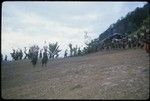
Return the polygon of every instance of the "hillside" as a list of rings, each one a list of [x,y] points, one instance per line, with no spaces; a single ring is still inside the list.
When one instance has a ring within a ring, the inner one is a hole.
[[[128,50],[121,50],[105,51],[89,54],[85,56],[53,60],[49,60],[47,67],[42,67],[39,61],[36,67],[32,67],[31,63],[27,60],[23,60],[7,63],[2,63],[1,74],[2,94],[2,98],[7,99],[69,99],[67,98],[76,99],[145,99],[149,98],[149,59],[148,54],[146,54],[144,50],[140,49],[130,49]]]
[[[86,44],[87,45],[83,50],[83,55],[87,54],[92,53],[103,50],[104,48],[109,49],[119,48],[119,44],[124,47],[130,46],[129,43],[130,43],[129,40],[132,41],[131,46],[135,46],[139,44],[142,46],[143,42],[144,42],[145,38],[143,38],[144,33],[146,33],[146,29],[148,31],[150,24],[150,16],[149,12],[150,8],[149,2],[142,7],[141,8],[137,7],[134,11],[130,12],[124,17],[123,17],[120,19],[115,23],[111,24],[109,28],[105,31],[99,35],[99,37],[92,40],[91,41],[90,43]],[[117,42],[118,44],[118,45],[116,44]],[[118,41],[113,41],[116,40]]]
[[[110,26],[107,30],[100,34],[99,39],[98,37],[99,41],[100,41],[110,36],[115,33],[118,33],[124,35],[126,32],[129,35],[134,32],[138,30],[143,24],[143,21],[148,18],[150,17],[150,4],[148,3],[141,8],[139,8],[139,7],[134,10],[135,11],[130,12],[124,17],[123,17],[120,19],[115,23],[111,25]]]

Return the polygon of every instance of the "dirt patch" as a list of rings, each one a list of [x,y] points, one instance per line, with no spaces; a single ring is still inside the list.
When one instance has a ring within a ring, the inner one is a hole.
[[[69,90],[79,89],[82,88],[82,85],[78,84],[79,85],[76,85]]]

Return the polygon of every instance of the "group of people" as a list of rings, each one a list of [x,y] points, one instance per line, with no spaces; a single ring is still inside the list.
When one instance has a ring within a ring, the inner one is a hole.
[[[1,61],[3,61],[3,55],[1,53]],[[7,56],[6,54],[4,60],[7,61]]]
[[[33,63],[34,68],[37,63],[38,59],[39,48],[37,47],[35,48],[32,50],[33,49],[29,49],[29,53],[28,54],[25,52],[27,57],[28,57],[29,60],[30,58],[32,65]],[[41,60],[42,66],[45,65],[46,66],[48,61],[48,57],[47,48],[44,47],[44,51],[42,56],[42,49],[40,52],[40,57],[39,57]]]
[[[21,60],[23,57],[23,53],[21,49],[19,50],[17,50],[13,49],[13,53],[10,53],[14,61],[15,60]]]
[[[34,47],[30,47],[29,51],[27,52],[26,46],[24,49],[24,56],[25,54],[24,59],[29,59],[33,65],[35,67],[37,63],[38,59],[38,55],[39,55],[39,59],[41,59],[42,66],[45,65],[46,66],[48,59],[47,47],[46,49],[44,46],[44,51],[42,55],[42,48],[40,51],[40,55],[39,52],[39,47],[37,46],[32,46]],[[14,61],[15,60],[22,60],[23,58],[23,53],[21,49],[20,50],[20,51],[13,49],[13,51],[14,52],[10,53]]]
[[[148,37],[149,33],[149,30],[146,30],[146,31],[142,33],[137,33],[136,35],[128,36],[129,35],[122,36],[118,37],[120,38],[115,38],[115,36],[107,39],[103,42],[101,44],[100,50],[106,50],[117,49],[121,49],[134,48],[138,48],[136,47],[140,48],[144,48],[142,47],[146,48],[147,51],[145,52],[149,52],[148,51],[149,48],[148,48],[150,44],[148,41],[150,39],[146,39],[150,37],[149,35]]]

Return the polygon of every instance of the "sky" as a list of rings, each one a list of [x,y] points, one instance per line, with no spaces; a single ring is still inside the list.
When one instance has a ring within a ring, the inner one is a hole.
[[[7,55],[9,60],[11,60],[11,58],[10,54],[12,51],[12,49],[24,49],[24,47],[28,47],[33,45],[36,44],[41,48],[45,45],[49,45],[47,44],[52,43],[58,42],[59,45],[61,50],[60,57],[62,57],[66,48],[69,50],[68,43],[72,43],[74,48],[76,45],[82,49],[85,45],[85,41],[86,42],[95,38],[99,38],[97,37],[102,33],[112,24],[122,17],[126,16],[127,13],[133,11],[137,7],[144,7],[142,6],[148,2],[80,2],[82,1],[74,2],[57,2],[52,1],[50,2],[46,1],[32,2],[18,1],[12,2],[14,1],[6,1],[2,3],[2,24],[1,29],[2,27],[1,34],[1,49],[3,56]],[[90,38],[86,40],[84,37],[85,33],[86,30],[87,34]],[[43,42],[46,41],[46,43]]]

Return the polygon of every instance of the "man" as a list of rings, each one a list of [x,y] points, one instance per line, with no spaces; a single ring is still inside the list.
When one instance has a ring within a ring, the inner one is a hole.
[[[13,60],[17,60],[15,58],[15,49],[13,49],[13,53],[10,53],[11,56]]]
[[[67,57],[67,48],[65,51],[64,58]]]
[[[35,67],[36,64],[38,59],[38,51],[34,51],[36,52],[32,52],[32,54],[31,61],[34,67]]]
[[[27,55],[27,56],[29,60],[32,58],[32,53],[30,48]]]
[[[138,35],[133,35],[132,44],[133,44],[133,48],[136,48],[138,43],[137,36]]]
[[[38,53],[39,47],[37,45],[33,45],[35,46],[30,47],[30,51],[29,55],[30,53],[30,58],[33,65],[34,66],[35,66],[38,60]]]
[[[26,47],[24,47],[24,52],[25,56],[24,58],[25,60],[28,56]]]
[[[131,39],[132,38],[128,37],[128,48],[131,48]]]
[[[7,61],[7,55],[5,55],[5,61]]]
[[[1,52],[1,61],[3,61],[3,56]]]
[[[19,58],[19,51],[17,49],[16,54],[16,60],[20,59]]]
[[[125,49],[126,45],[126,40],[124,36],[122,39],[122,48]]]
[[[145,33],[144,34],[144,46],[147,54],[148,52],[150,55],[150,36],[149,29],[146,29]]]
[[[20,49],[19,55],[20,59],[21,60],[22,60],[23,54],[22,50]]]
[[[141,41],[140,40],[141,36],[139,31],[137,34],[137,39],[138,43],[137,41],[137,46],[140,47]]]
[[[143,48],[144,46],[144,33],[141,33],[140,42],[140,48]]]
[[[48,57],[47,53],[47,49],[44,49],[44,51],[42,61],[42,68],[45,63],[45,66],[47,66]]]
[[[82,55],[81,54],[81,51],[79,47],[78,49],[78,56]],[[67,55],[66,54],[66,56],[67,56]]]
[[[117,45],[118,43],[118,49],[121,49],[122,45],[122,39],[118,39]]]
[[[42,57],[42,48],[40,51],[40,60]]]

